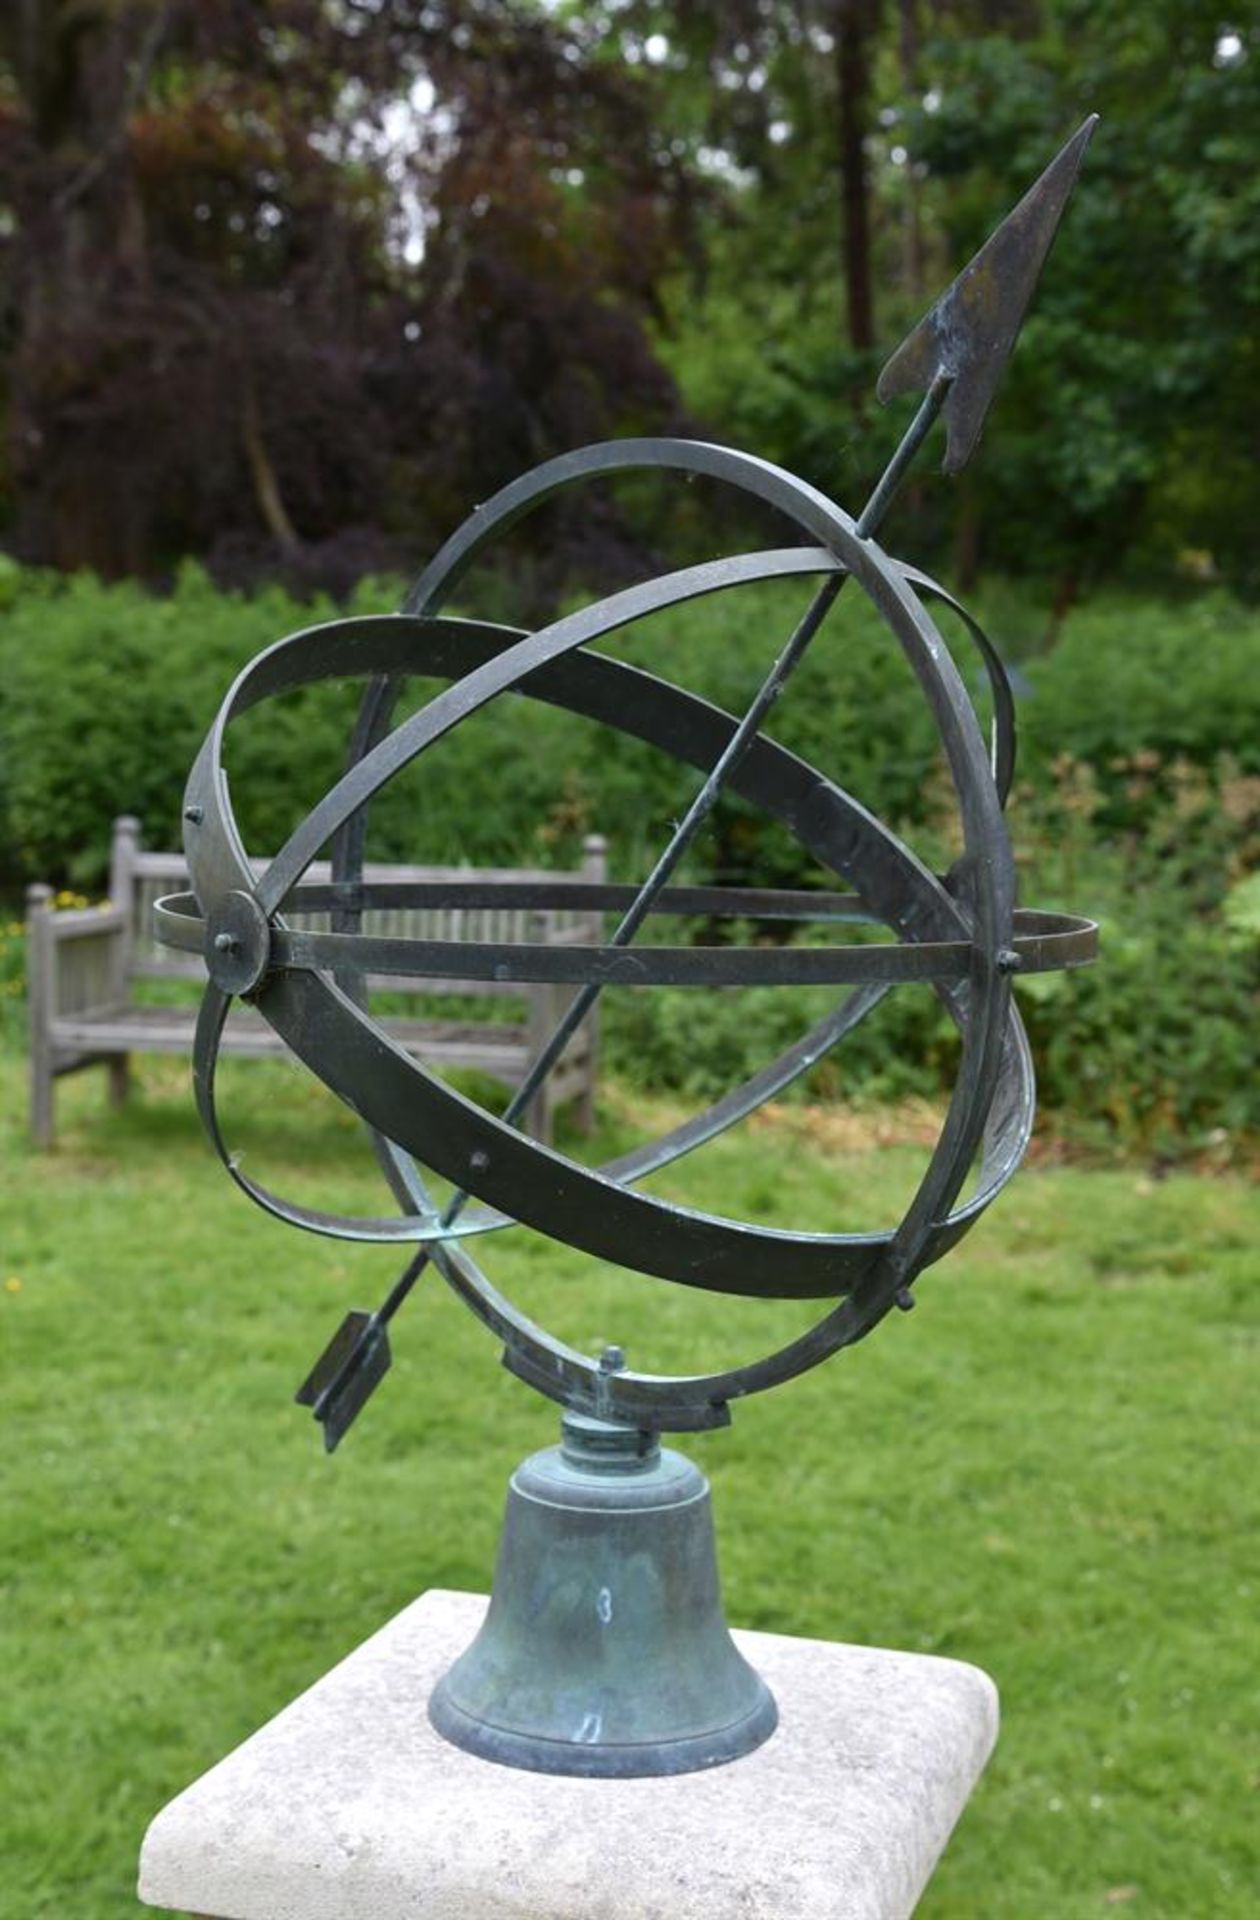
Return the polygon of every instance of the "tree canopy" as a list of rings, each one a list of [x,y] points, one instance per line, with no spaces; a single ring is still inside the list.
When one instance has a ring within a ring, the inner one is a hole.
[[[908,501],[915,553],[948,550],[964,580],[983,566],[1054,574],[1061,611],[1092,581],[1127,567],[1260,589],[1251,507],[1260,431],[1254,316],[1260,291],[1260,32],[1251,8],[1224,17],[1191,0],[525,0],[29,0],[0,20],[0,396],[5,432],[0,528],[15,553],[41,563],[156,576],[190,552],[238,579],[272,571],[331,586],[422,554],[479,498],[536,458],[603,435],[680,427],[756,448],[856,506],[903,422],[873,405],[877,367],[1084,115],[1096,109],[1103,123],[979,455],[958,484],[924,481]],[[569,504],[556,515],[548,593],[568,574],[637,562],[628,524],[609,500]],[[668,547],[672,525],[659,515],[649,534]]]

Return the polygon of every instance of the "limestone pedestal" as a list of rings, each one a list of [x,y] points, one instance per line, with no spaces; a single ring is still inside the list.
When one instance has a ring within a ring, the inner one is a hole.
[[[778,1698],[780,1727],[758,1751],[707,1773],[609,1782],[547,1776],[494,1765],[445,1744],[429,1725],[425,1706],[431,1686],[478,1629],[487,1602],[477,1595],[429,1591],[163,1810],[147,1831],[138,1893],[149,1906],[224,1920],[700,1920],[904,1920],[912,1911],[991,1751],[997,1732],[997,1691],[981,1670],[946,1659],[750,1632],[734,1638]]]

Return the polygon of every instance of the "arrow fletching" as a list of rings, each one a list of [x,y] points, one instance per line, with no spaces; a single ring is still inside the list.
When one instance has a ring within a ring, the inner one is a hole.
[[[1092,114],[887,362],[876,386],[881,404],[906,391],[927,391],[942,373],[951,380],[942,407],[948,436],[943,471],[953,475],[967,463],[979,441],[987,411],[1012,351],[1099,116]]]
[[[325,1451],[333,1452],[356,1416],[389,1369],[392,1359],[386,1326],[373,1314],[357,1309],[349,1313],[295,1396],[296,1404],[310,1406],[315,1419],[323,1426]]]

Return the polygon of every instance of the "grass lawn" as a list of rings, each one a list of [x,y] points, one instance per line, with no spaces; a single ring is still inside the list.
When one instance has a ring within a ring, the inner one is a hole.
[[[1112,1912],[1195,1920],[1260,1912],[1255,1425],[1260,1194],[1240,1180],[1029,1168],[957,1252],[921,1282],[921,1308],[798,1383],[738,1409],[732,1430],[688,1443],[714,1482],[728,1614],[738,1624],[950,1654],[984,1665],[1001,1687],[1005,1720],[998,1751],[920,1909],[925,1920],[1054,1920]],[[554,1437],[554,1413],[500,1369],[490,1339],[437,1281],[423,1283],[397,1329],[395,1370],[340,1453],[329,1461],[291,1393],[348,1305],[373,1305],[396,1267],[390,1256],[292,1233],[254,1211],[210,1158],[178,1063],[146,1063],[129,1111],[108,1116],[98,1073],[62,1085],[60,1145],[45,1155],[24,1144],[21,1061],[0,1062],[0,1339],[4,1360],[0,1745],[0,1911],[6,1920],[104,1920],[134,1912],[135,1859],[146,1822],[167,1799],[428,1585],[484,1588],[492,1562],[504,1481],[519,1456]],[[719,1299],[596,1270],[581,1258],[514,1235],[482,1248],[492,1275],[562,1333],[622,1342],[639,1365],[719,1362],[782,1337],[804,1310]],[[913,1144],[870,1144],[790,1112],[702,1156],[681,1192],[720,1210],[833,1228],[893,1220],[918,1158]],[[375,1205],[376,1180],[351,1124],[285,1068],[226,1063],[239,1112],[230,1129],[259,1175],[311,1195]],[[636,1115],[615,1105],[602,1145],[622,1144]]]

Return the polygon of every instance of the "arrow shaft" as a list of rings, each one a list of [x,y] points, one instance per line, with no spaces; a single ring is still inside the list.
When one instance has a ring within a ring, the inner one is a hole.
[[[904,478],[943,407],[953,376],[941,370],[933,379],[914,417],[858,519],[855,530],[860,538],[870,538],[881,524]]]
[[[930,429],[948,400],[945,471],[955,472],[973,452],[991,397],[1014,342],[1097,118],[1092,114],[1020,203],[884,367],[877,390],[881,401],[907,389],[925,389],[919,408],[854,526],[859,538],[869,539],[878,529]],[[822,584],[612,937],[612,945],[628,946],[734,773],[841,590],[846,576],[838,575]],[[592,982],[577,995],[508,1106],[505,1118],[514,1122],[533,1099],[602,989]],[[320,1406],[331,1405],[352,1375],[371,1335],[394,1315],[431,1258],[444,1259],[440,1245],[417,1252],[320,1399]],[[440,1219],[452,1226],[468,1200],[467,1192],[457,1192]],[[362,826],[351,825],[361,847]]]
[[[716,804],[725,784],[737,769],[844,586],[847,575],[831,576],[819,589],[673,833],[635,899],[608,940],[609,946],[629,946]],[[877,531],[944,403],[951,376],[937,374],[854,526],[860,538],[870,538]],[[574,998],[504,1111],[504,1123],[513,1124],[534,1098],[604,988],[600,983],[589,983]],[[375,1324],[386,1324],[398,1310],[432,1257],[430,1248],[418,1251],[398,1279],[375,1318]],[[440,1222],[445,1228],[455,1224],[470,1197],[466,1189],[453,1195]]]

